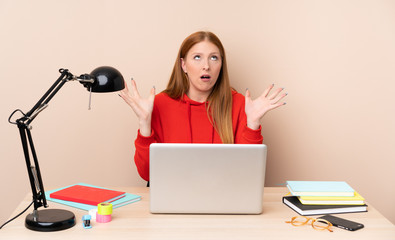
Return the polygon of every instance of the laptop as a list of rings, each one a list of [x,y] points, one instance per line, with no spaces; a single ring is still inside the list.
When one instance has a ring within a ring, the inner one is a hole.
[[[186,144],[164,143],[155,143],[150,145],[150,213],[174,213],[197,214],[262,214],[263,193],[265,176],[267,147],[262,144]]]

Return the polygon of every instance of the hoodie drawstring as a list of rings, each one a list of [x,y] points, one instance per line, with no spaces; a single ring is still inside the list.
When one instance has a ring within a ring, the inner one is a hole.
[[[214,126],[212,126],[212,134],[211,143],[214,143],[214,134],[215,130],[214,132]]]
[[[189,101],[187,101],[187,110],[188,116],[189,132],[189,139],[190,143],[193,143],[192,134],[191,118],[191,105]]]

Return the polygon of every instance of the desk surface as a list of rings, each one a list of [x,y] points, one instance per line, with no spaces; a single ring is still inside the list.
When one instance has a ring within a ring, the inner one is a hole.
[[[142,196],[142,200],[114,210],[111,223],[97,223],[92,220],[92,229],[83,229],[81,217],[88,212],[81,210],[55,203],[49,202],[51,209],[59,208],[71,210],[76,215],[77,223],[73,228],[56,232],[37,232],[29,230],[24,227],[25,217],[32,209],[4,227],[0,232],[0,239],[38,239],[42,240],[49,239],[108,239],[178,239],[227,239],[288,239],[359,239],[395,239],[395,226],[374,208],[369,205],[369,211],[365,213],[342,214],[339,216],[365,224],[365,228],[354,232],[333,228],[333,232],[315,230],[310,226],[295,227],[284,222],[297,214],[282,203],[282,196],[287,193],[287,188],[265,188],[263,210],[263,214],[259,215],[194,215],[172,214],[150,214],[149,209],[149,188],[141,187],[116,188],[111,189],[124,191]],[[29,203],[31,197],[29,193],[26,197],[12,214],[12,217],[21,212]]]

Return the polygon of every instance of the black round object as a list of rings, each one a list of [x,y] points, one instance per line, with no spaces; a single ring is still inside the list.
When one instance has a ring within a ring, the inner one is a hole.
[[[124,83],[124,79],[121,73],[116,69],[112,67],[108,66],[103,66],[97,68],[92,71],[90,75],[94,77],[95,81],[92,85],[92,92],[111,92],[118,91],[124,89],[125,85]]]
[[[37,210],[36,214],[31,213],[26,216],[25,225],[27,228],[36,231],[41,231],[46,232],[64,230],[73,227],[76,223],[75,217],[74,213],[66,210],[58,209],[45,209],[43,210]]]

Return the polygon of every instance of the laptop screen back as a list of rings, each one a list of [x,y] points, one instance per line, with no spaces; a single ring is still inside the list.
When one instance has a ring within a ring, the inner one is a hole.
[[[266,146],[255,144],[173,144],[161,143],[159,144],[151,144],[150,149],[150,212],[155,213],[188,213],[211,214],[260,214],[262,210],[263,191],[265,175],[266,157]]]

